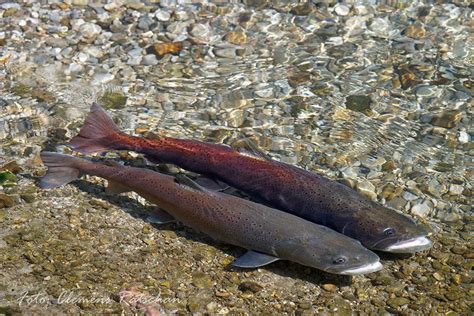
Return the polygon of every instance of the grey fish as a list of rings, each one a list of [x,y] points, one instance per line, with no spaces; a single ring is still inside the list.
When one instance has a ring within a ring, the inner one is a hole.
[[[58,153],[42,152],[41,157],[48,170],[47,174],[41,180],[41,187],[46,189],[61,186],[86,174],[101,177],[108,180],[112,190],[116,192],[134,191],[143,197],[166,210],[161,216],[161,222],[177,219],[185,224],[214,238],[249,250],[246,254],[234,261],[234,265],[240,267],[256,267],[265,265],[280,259],[292,261],[332,273],[351,275],[368,273],[380,270],[382,266],[377,255],[365,248],[357,241],[323,226],[317,225],[296,216],[243,199],[222,193],[210,191],[201,187],[187,177],[176,178],[146,169],[117,165],[112,166]]]

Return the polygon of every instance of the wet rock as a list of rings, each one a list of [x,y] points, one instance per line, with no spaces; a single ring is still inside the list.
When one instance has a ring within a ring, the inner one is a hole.
[[[374,279],[372,280],[372,284],[375,285],[381,285],[385,286],[392,285],[394,281],[394,279],[391,275],[384,273],[383,273],[379,275]]]
[[[171,17],[171,13],[169,11],[160,9],[155,12],[155,16],[157,20],[164,22],[169,21]]]
[[[397,210],[401,210],[405,209],[407,202],[406,200],[400,197],[397,197],[387,202],[387,205],[392,208]]]
[[[327,283],[329,284],[324,284],[323,283],[322,288],[325,290],[329,292],[336,292],[337,290],[337,286],[333,284]]]
[[[102,30],[100,26],[94,23],[88,22],[81,24],[79,28],[79,30],[80,34],[81,32],[82,37],[85,41],[90,42],[94,40],[101,32]]]
[[[367,197],[372,200],[376,200],[377,194],[376,196],[375,190],[375,186],[367,180],[363,179],[362,181],[358,182],[356,187],[358,192],[359,192]]]
[[[15,202],[11,197],[3,193],[0,193],[0,209],[14,206]]]
[[[458,140],[461,144],[465,144],[469,142],[471,138],[469,134],[467,132],[461,131],[459,133]]]
[[[431,208],[429,204],[425,201],[426,202],[419,203],[412,206],[411,210],[412,214],[421,218],[425,218],[429,215],[432,208]]]
[[[411,38],[417,39],[421,39],[425,37],[426,33],[426,31],[423,25],[415,24],[411,24],[413,25],[409,25],[404,31],[403,34]]]
[[[409,65],[400,65],[397,69],[397,71],[402,89],[407,90],[417,85],[422,82],[418,75],[417,75]]]
[[[354,111],[359,112],[366,114],[370,112],[372,102],[369,96],[363,95],[351,95],[346,98],[346,108]]]
[[[434,96],[436,92],[436,88],[432,86],[421,86],[416,89],[416,95],[420,97],[430,97]]]
[[[402,306],[407,305],[410,303],[410,300],[406,298],[402,297],[397,297],[389,299],[388,299],[386,303],[391,307],[394,308],[398,308]]]
[[[399,196],[403,191],[403,189],[401,187],[393,185],[392,183],[389,183],[383,187],[382,191],[381,196],[388,200],[391,200]]]
[[[249,280],[247,280],[240,283],[239,287],[238,287],[240,291],[244,292],[248,291],[254,293],[256,293],[263,289],[263,285],[257,282]]]
[[[107,83],[113,80],[115,77],[114,75],[110,73],[101,72],[94,75],[91,82],[92,85],[99,85]]]
[[[458,110],[447,110],[438,114],[437,114],[432,118],[430,123],[436,126],[447,128],[451,128],[455,127],[457,123],[461,120],[461,112]]]
[[[245,4],[250,7],[252,7],[258,10],[260,10],[267,6],[267,5],[269,1],[267,0],[245,0]]]
[[[154,44],[148,48],[147,49],[147,53],[151,54],[155,54],[156,56],[161,58],[162,57],[167,54],[173,54],[177,55],[183,48],[183,43],[181,42],[174,42],[172,43],[158,43]]]
[[[202,272],[197,272],[192,274],[192,284],[198,288],[202,288],[200,289],[207,288],[211,288],[212,286],[212,280],[210,276]]]
[[[143,57],[142,62],[145,66],[150,66],[158,64],[158,60],[154,54],[148,54]]]
[[[347,16],[349,13],[350,12],[350,8],[347,6],[343,4],[337,4],[334,8],[335,13],[340,16]]]
[[[315,10],[315,6],[311,3],[309,2],[305,2],[307,3],[299,4],[292,8],[291,13],[295,14],[296,15],[304,16],[308,15],[314,11]]]
[[[449,194],[454,195],[461,195],[464,189],[465,188],[461,185],[455,184],[450,184],[449,189]]]
[[[375,157],[367,155],[362,157],[361,158],[360,160],[362,165],[370,169],[376,169],[383,165],[386,162],[385,158],[381,157]]]
[[[228,35],[227,33],[226,40],[229,42],[236,45],[242,45],[246,43],[247,41],[247,36],[244,30],[240,29],[229,32]]]
[[[445,279],[443,275],[444,274],[439,273],[441,272],[436,272],[434,273],[433,274],[433,278],[437,280],[438,281],[443,281]]]

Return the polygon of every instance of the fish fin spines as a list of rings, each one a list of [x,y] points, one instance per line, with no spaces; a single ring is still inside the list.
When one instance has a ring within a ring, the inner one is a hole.
[[[121,132],[120,130],[107,113],[101,106],[94,102],[91,107],[90,112],[86,118],[83,126],[78,135],[72,138],[68,145],[72,147],[76,151],[86,154],[105,151],[111,149],[110,147],[113,141],[113,136]]]
[[[43,162],[48,168],[46,175],[42,177],[40,183],[40,187],[44,189],[50,189],[58,187],[68,183],[75,180],[81,176],[81,173],[79,169],[77,163],[81,159],[70,156],[62,154],[50,152],[42,152],[40,156]]]

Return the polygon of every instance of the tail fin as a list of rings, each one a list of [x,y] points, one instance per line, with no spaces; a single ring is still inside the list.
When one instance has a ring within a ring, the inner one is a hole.
[[[48,168],[48,170],[45,176],[41,178],[40,187],[44,189],[49,189],[58,187],[68,183],[80,177],[82,172],[78,169],[79,163],[83,161],[83,159],[78,158],[71,156],[62,154],[50,152],[42,152],[40,156],[43,162]]]
[[[68,145],[69,145],[76,151],[86,154],[105,151],[110,149],[111,139],[114,135],[120,132],[119,129],[112,120],[104,109],[94,102],[91,107],[91,109],[79,134],[71,139]]]

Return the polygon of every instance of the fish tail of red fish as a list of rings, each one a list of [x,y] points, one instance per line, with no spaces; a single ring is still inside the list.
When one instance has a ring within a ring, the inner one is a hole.
[[[113,145],[116,141],[118,136],[122,134],[119,129],[105,110],[96,103],[93,103],[90,112],[86,118],[85,122],[78,135],[72,138],[68,145],[72,147],[76,151],[86,154],[101,152],[113,149]]]
[[[45,176],[41,178],[40,187],[46,189],[55,188],[63,185],[75,180],[81,176],[81,172],[83,167],[90,163],[89,161],[68,155],[50,152],[42,152],[41,155],[42,162],[49,168]]]

